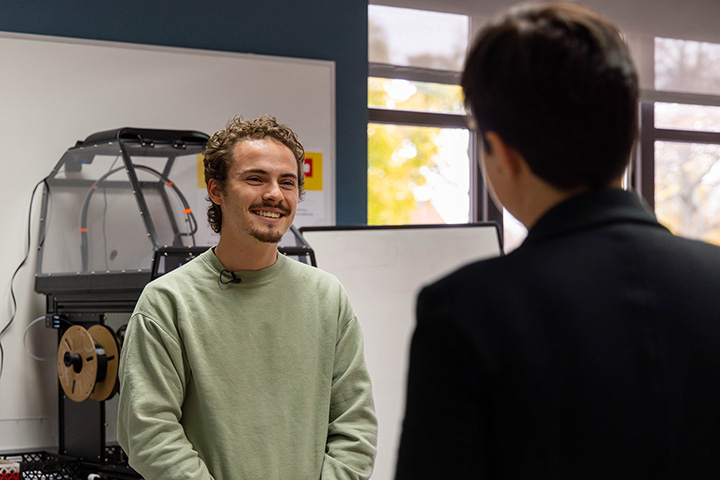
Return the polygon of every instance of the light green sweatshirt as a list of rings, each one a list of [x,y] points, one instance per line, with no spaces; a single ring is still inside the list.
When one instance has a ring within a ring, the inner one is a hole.
[[[377,430],[370,380],[364,361],[361,329],[344,290],[334,276],[281,255],[273,266],[263,270],[235,272],[242,282],[223,284],[218,281],[223,267],[211,248],[196,259],[147,285],[129,322],[121,354],[118,439],[129,458],[129,464],[148,480],[208,479],[225,480],[294,480],[367,479],[373,470]]]

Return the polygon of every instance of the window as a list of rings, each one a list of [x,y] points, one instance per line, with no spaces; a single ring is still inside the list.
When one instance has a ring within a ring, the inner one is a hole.
[[[369,43],[368,53],[370,62],[390,65],[459,72],[462,70],[470,36],[470,24],[468,16],[374,5],[368,7]]]
[[[643,102],[641,118],[641,174],[644,178],[642,190],[647,201],[654,206],[658,219],[676,234],[720,244],[720,62],[720,45],[663,38],[655,38],[655,70],[653,102]]]
[[[373,107],[411,111],[420,111],[459,114],[465,114],[464,97],[460,86],[436,83],[374,77],[370,77],[368,81],[368,106]]]
[[[687,93],[720,95],[720,45],[708,43],[662,38],[654,38],[655,89],[661,91],[685,92]]]
[[[370,76],[368,80],[368,223],[378,225],[438,223],[462,223],[493,218],[501,221],[501,214],[490,206],[479,176],[476,159],[477,139],[468,128],[463,96],[459,81],[470,38],[470,21],[467,16],[369,5],[369,42]]]
[[[368,147],[369,157],[368,180],[368,223],[379,225],[446,223],[466,223],[469,219],[470,194],[469,183],[469,133],[466,129],[384,124],[370,123],[368,129]]]
[[[470,39],[470,19],[464,16],[369,5],[369,41],[370,77],[368,82],[369,123],[368,128],[368,224],[449,223],[479,220],[496,220],[503,226],[506,252],[518,246],[527,234],[525,228],[506,211],[499,212],[489,199],[478,173],[478,139],[467,128],[459,77]],[[626,187],[636,189],[656,211],[660,221],[678,234],[720,243],[720,183],[720,45],[663,38],[650,39],[654,54],[653,88],[642,91],[641,135],[634,162],[627,176]]]
[[[655,141],[655,190],[656,212],[659,220],[677,234],[720,244],[720,144]]]

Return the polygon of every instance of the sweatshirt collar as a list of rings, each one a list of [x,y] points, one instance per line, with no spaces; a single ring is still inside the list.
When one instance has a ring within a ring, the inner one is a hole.
[[[288,260],[285,255],[278,253],[276,262],[270,266],[260,270],[241,270],[230,273],[215,255],[214,248],[211,248],[202,255],[205,261],[218,277],[223,273],[224,277],[231,278],[233,273],[240,280],[239,284],[255,284],[273,280],[283,270]]]

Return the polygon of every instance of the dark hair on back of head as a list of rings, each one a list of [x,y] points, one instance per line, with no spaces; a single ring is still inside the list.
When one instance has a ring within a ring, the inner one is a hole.
[[[566,3],[522,4],[493,21],[480,32],[467,60],[461,81],[467,102],[481,132],[494,131],[521,154],[534,173],[549,183],[561,189],[605,187],[624,172],[636,137],[638,88],[637,74],[628,49],[617,27],[595,12],[579,5]]]

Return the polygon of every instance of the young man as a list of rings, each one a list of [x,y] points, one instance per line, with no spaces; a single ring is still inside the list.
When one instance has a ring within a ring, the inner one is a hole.
[[[519,248],[506,256],[471,264],[421,291],[417,306],[417,325],[411,348],[407,402],[396,479],[635,479],[720,478],[720,293],[720,247],[676,237],[660,225],[635,194],[621,189],[621,180],[635,138],[638,90],[636,71],[619,31],[605,17],[576,4],[522,4],[494,20],[481,32],[467,60],[461,84],[484,143],[483,167],[486,181],[499,201],[530,229],[526,240]]]
[[[374,461],[377,427],[359,323],[339,282],[327,273],[277,254],[277,243],[292,224],[298,201],[302,195],[304,150],[293,132],[268,115],[249,122],[236,117],[209,139],[204,161],[209,200],[208,219],[220,238],[217,245],[186,265],[148,284],[139,300],[128,327],[121,355],[118,438],[133,467],[148,480],[193,479],[237,480],[246,479],[369,479]]]

